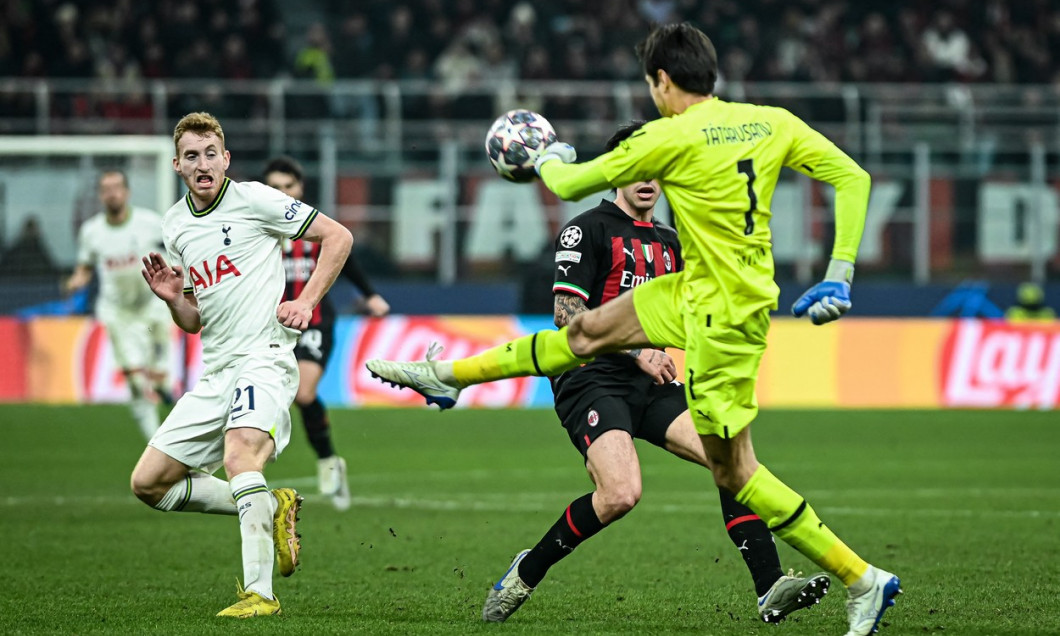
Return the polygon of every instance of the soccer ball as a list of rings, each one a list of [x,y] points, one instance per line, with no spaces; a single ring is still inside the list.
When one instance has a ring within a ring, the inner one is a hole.
[[[531,181],[535,176],[534,164],[545,148],[557,140],[556,135],[550,123],[542,116],[531,111],[519,109],[510,111],[496,119],[490,128],[485,141],[486,152],[491,163],[500,176],[510,181],[522,183]]]

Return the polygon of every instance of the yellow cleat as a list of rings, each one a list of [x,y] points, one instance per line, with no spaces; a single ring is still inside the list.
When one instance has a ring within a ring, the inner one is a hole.
[[[281,575],[285,577],[291,576],[299,563],[300,543],[300,537],[296,530],[296,525],[301,503],[304,499],[292,488],[279,488],[272,491],[277,501],[277,506],[274,516],[274,541],[277,554],[277,561]]]
[[[219,612],[217,617],[230,617],[243,619],[259,616],[277,615],[282,613],[278,599],[267,599],[255,592],[244,591],[241,585],[237,584],[237,596],[241,599],[231,606]]]

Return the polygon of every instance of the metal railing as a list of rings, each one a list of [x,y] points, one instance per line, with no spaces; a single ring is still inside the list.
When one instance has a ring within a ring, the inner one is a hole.
[[[350,177],[396,181],[422,175],[439,183],[438,205],[423,222],[438,225],[433,262],[400,267],[429,274],[446,283],[478,270],[467,253],[465,236],[474,220],[476,202],[461,194],[465,178],[490,175],[481,148],[486,128],[497,114],[518,106],[542,112],[583,157],[594,155],[619,122],[657,116],[642,82],[500,82],[465,86],[459,90],[431,81],[337,81],[325,87],[309,80],[278,79],[263,81],[181,80],[109,83],[97,81],[0,79],[0,134],[170,134],[175,121],[185,113],[204,109],[220,117],[236,159],[233,168],[239,177],[252,178],[268,156],[293,153],[306,164],[311,184],[310,199],[351,225],[359,227],[386,255],[392,255],[394,244],[397,194],[351,204],[338,191]],[[721,98],[787,107],[857,158],[875,177],[872,214],[883,215],[874,240],[877,261],[858,271],[919,282],[977,276],[1044,279],[1060,269],[1053,206],[1056,191],[1050,184],[1060,178],[1060,92],[1050,86],[754,83],[720,85]],[[781,274],[807,281],[824,258],[831,218],[829,198],[802,184],[787,201],[803,215],[786,230],[795,233],[787,252],[776,246]],[[993,247],[984,219],[1005,219],[1008,212],[988,208],[999,199],[1022,217],[1005,227],[1021,236]],[[1025,184],[1030,194],[1004,191],[983,186],[1007,181]],[[565,214],[549,203],[548,228],[554,230]]]
[[[7,134],[167,134],[178,117],[192,110],[209,110],[219,115],[229,132],[265,155],[287,150],[326,121],[334,121],[338,145],[353,153],[400,163],[397,151],[408,151],[418,144],[448,138],[478,145],[486,122],[515,105],[540,110],[562,133],[600,142],[617,123],[636,117],[654,118],[654,108],[642,83],[543,81],[481,83],[455,89],[433,81],[337,81],[325,86],[309,80],[280,79],[247,81],[203,80],[105,81],[0,79],[0,133]],[[916,142],[928,141],[937,152],[965,155],[986,147],[998,152],[1022,149],[1031,140],[1060,151],[1060,95],[1052,86],[759,83],[719,85],[720,97],[787,107],[856,156],[867,161],[878,160],[887,152],[907,150]]]

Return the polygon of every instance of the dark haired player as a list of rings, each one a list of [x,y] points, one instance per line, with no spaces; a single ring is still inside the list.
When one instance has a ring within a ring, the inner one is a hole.
[[[318,457],[318,484],[321,493],[328,496],[337,509],[344,510],[350,506],[350,497],[345,460],[335,453],[326,410],[318,395],[318,386],[332,351],[335,309],[329,297],[325,296],[315,309],[309,325],[302,334],[294,350],[298,363],[300,378],[295,403],[300,411],[308,439]],[[291,240],[283,242],[283,262],[286,274],[285,300],[297,297],[315,269],[320,249],[318,244],[302,240]],[[301,201],[304,193],[303,169],[298,162],[288,157],[277,157],[267,163],[263,177],[265,184]],[[365,312],[374,317],[385,316],[389,311],[389,305],[373,288],[353,257],[343,264],[342,274],[352,281],[362,294]]]
[[[490,590],[483,609],[484,621],[503,622],[528,599],[551,566],[570,554],[577,546],[632,510],[641,497],[641,474],[633,437],[643,439],[684,459],[710,468],[687,408],[684,389],[676,379],[676,365],[666,352],[650,347],[599,356],[591,362],[552,379],[556,411],[576,448],[580,451],[597,490],[574,500],[535,546],[518,554],[503,577]],[[600,205],[574,218],[558,235],[555,246],[554,316],[557,327],[564,327],[575,316],[607,302],[647,281],[682,269],[681,253],[676,231],[653,218],[654,207],[661,194],[657,181],[647,180],[616,189],[614,202],[603,200]],[[828,590],[830,579],[825,573],[805,578],[783,574],[770,529],[746,507],[736,502],[731,493],[720,489],[723,516],[729,536],[740,551],[755,583],[760,618],[776,623],[795,610],[817,603]],[[637,131],[645,123],[638,121],[619,128],[605,146],[610,151]]]
[[[785,109],[724,101],[713,96],[719,65],[710,38],[688,23],[659,26],[637,47],[648,88],[662,118],[648,123],[613,150],[589,162],[575,164],[576,154],[569,144],[553,143],[537,161],[537,171],[546,186],[564,200],[575,200],[609,187],[618,187],[657,178],[676,216],[686,267],[676,275],[656,277],[611,301],[574,317],[566,329],[540,331],[467,358],[450,361],[400,362],[370,359],[365,365],[385,381],[414,389],[445,408],[454,404],[463,386],[525,375],[553,376],[576,367],[601,354],[648,345],[686,350],[685,390],[690,412],[712,468],[715,483],[757,514],[776,535],[847,586],[848,636],[865,636],[877,630],[883,614],[901,591],[898,577],[865,561],[834,534],[804,499],[757,461],[749,428],[758,411],[755,389],[760,361],[765,350],[771,310],[777,308],[779,290],[775,282],[769,223],[772,197],[782,167],[788,167],[835,187],[835,241],[824,280],[810,288],[792,306],[794,316],[808,315],[815,325],[837,320],[850,309],[850,285],[867,209],[871,177],[835,144]]]

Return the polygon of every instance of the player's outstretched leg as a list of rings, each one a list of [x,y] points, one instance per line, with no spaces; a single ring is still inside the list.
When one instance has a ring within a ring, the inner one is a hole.
[[[764,622],[771,623],[777,623],[793,612],[817,604],[827,593],[831,582],[828,574],[820,573],[807,577],[802,577],[801,572],[795,575],[793,570],[789,570],[788,574],[780,577],[764,595],[759,598],[758,606],[759,615]]]
[[[277,503],[273,521],[273,530],[275,547],[280,574],[286,577],[292,576],[299,562],[300,546],[300,536],[297,532],[296,526],[301,503],[304,499],[292,488],[279,488],[272,491]]]
[[[433,359],[444,350],[438,343],[431,343],[424,361],[402,362],[375,359],[366,361],[366,366],[374,377],[393,386],[412,389],[424,396],[428,405],[437,404],[442,410],[452,408],[458,399],[461,389],[453,383],[441,380],[436,370],[438,363]]]
[[[543,330],[502,344],[472,356],[451,361],[435,361],[434,357],[441,352],[441,347],[434,342],[429,349],[426,362],[401,362],[381,360],[368,360],[366,365],[373,375],[393,385],[415,390],[427,399],[428,404],[437,404],[443,409],[451,408],[455,403],[461,389],[467,386],[515,377],[534,376],[554,376],[589,362],[592,358],[580,358],[574,354],[568,341],[568,326],[556,330]]]
[[[276,615],[282,613],[278,598],[268,599],[255,592],[244,590],[237,581],[237,596],[241,599],[231,606],[219,612],[217,617],[228,617],[244,619],[259,616]]]
[[[530,553],[530,549],[525,549],[515,556],[509,568],[498,582],[490,589],[483,608],[482,617],[485,622],[503,622],[523,604],[531,595],[535,589],[526,585],[518,574],[518,567],[521,561]]]
[[[847,606],[850,629],[845,636],[867,636],[877,631],[884,611],[895,604],[895,598],[902,593],[899,577],[870,565],[865,574],[848,588],[849,596]]]

